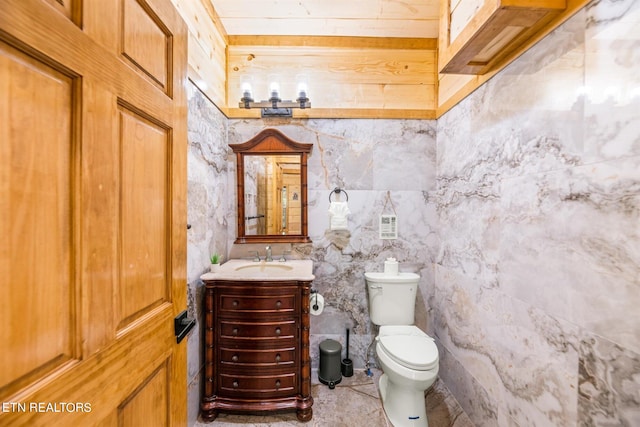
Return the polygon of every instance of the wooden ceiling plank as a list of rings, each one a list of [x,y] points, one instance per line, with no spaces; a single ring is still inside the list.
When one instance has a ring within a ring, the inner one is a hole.
[[[398,19],[402,20],[411,19],[438,18],[439,8],[438,2],[419,0],[406,0],[402,1],[392,0],[284,0],[275,1],[254,0],[211,0],[220,18],[275,18],[306,19],[310,17],[318,18],[357,19]]]
[[[241,56],[242,55],[253,56],[247,60],[251,61],[259,56],[272,57],[277,57],[281,56],[290,57],[294,57],[302,55],[307,56],[329,56],[343,58],[355,57],[368,58],[374,58],[379,56],[388,57],[411,61],[421,57],[423,53],[431,53],[435,54],[436,50],[432,49],[419,50],[415,49],[369,49],[365,50],[356,48],[346,48],[336,49],[331,47],[299,46],[234,46],[228,46],[229,55]]]
[[[254,36],[232,35],[227,37],[229,46],[283,46],[316,47],[346,48],[357,49],[405,49],[428,50],[437,50],[438,38],[424,38],[362,37],[320,36]]]
[[[390,20],[354,19],[303,19],[270,18],[266,19],[260,18],[222,18],[227,34],[234,35],[293,36],[302,34],[306,36],[331,36],[386,37],[425,38],[438,38],[438,22],[437,18],[418,20]]]
[[[436,81],[435,67],[437,61],[435,53],[431,51],[405,58],[395,55],[389,55],[388,50],[364,57],[360,55],[297,55],[294,61],[291,56],[284,55],[272,56],[261,56],[248,62],[245,55],[238,55],[234,52],[230,52],[228,57],[229,65],[228,75],[230,82],[234,80],[240,80],[242,75],[253,77],[253,86],[257,89],[259,85],[268,86],[268,76],[273,74],[280,75],[282,80],[290,79],[295,85],[295,76],[301,74],[308,75],[308,83],[325,80],[356,83],[361,82],[373,83],[410,84],[426,81],[432,83]]]

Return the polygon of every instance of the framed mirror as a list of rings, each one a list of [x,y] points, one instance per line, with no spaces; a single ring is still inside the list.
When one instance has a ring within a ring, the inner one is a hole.
[[[307,193],[307,158],[312,148],[312,144],[293,141],[276,129],[268,128],[244,143],[229,145],[236,155],[237,179],[237,237],[234,243],[286,242],[293,243],[310,242],[308,234]]]

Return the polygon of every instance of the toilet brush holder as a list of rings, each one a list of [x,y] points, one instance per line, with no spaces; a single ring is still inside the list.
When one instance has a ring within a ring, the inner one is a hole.
[[[351,359],[349,357],[349,329],[347,329],[346,332],[346,358],[342,360],[341,367],[341,372],[344,377],[349,377],[353,376],[353,363]]]
[[[340,383],[342,378],[341,373],[341,352],[342,348],[340,343],[334,340],[328,339],[319,344],[320,354],[318,377],[319,381],[323,384],[328,385],[330,389],[334,389],[336,384]]]

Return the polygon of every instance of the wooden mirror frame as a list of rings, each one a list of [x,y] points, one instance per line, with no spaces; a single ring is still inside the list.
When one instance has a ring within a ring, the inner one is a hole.
[[[277,243],[306,243],[311,241],[308,236],[307,187],[307,158],[314,144],[296,142],[274,128],[267,128],[246,142],[238,144],[228,144],[236,155],[237,181],[237,235],[235,243],[266,243],[270,242]],[[300,155],[301,198],[301,234],[289,235],[245,235],[245,206],[244,161],[245,155]]]

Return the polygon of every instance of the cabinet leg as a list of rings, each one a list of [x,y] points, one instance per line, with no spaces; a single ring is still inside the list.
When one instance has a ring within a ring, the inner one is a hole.
[[[215,420],[218,414],[217,410],[212,409],[210,410],[203,410],[201,414],[203,421],[207,422],[211,422]]]
[[[313,413],[312,408],[307,408],[305,409],[298,409],[296,412],[297,417],[299,421],[304,422],[310,421],[312,419],[312,415]]]

